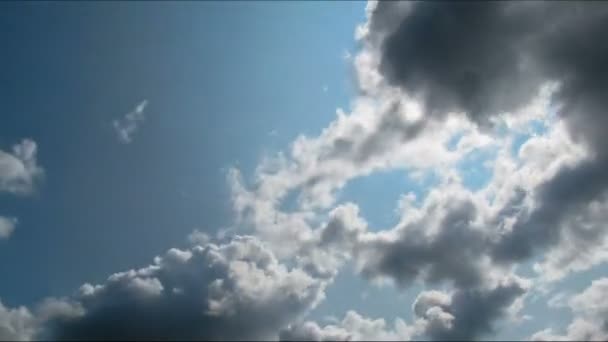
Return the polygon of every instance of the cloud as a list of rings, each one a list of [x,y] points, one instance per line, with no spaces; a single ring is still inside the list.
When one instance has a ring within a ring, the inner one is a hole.
[[[28,139],[24,139],[20,142],[12,147],[12,152],[8,153],[0,150],[0,192],[5,191],[16,194],[28,194],[33,191],[37,181],[43,176],[44,171],[37,163],[37,144],[32,140]]]
[[[121,119],[113,120],[112,124],[115,131],[120,142],[127,144],[131,142],[133,138],[133,136],[137,131],[140,125],[145,119],[144,111],[147,106],[148,102],[147,100],[144,100],[136,106],[134,110],[128,113]]]
[[[11,235],[15,229],[17,223],[17,219],[15,218],[9,218],[0,216],[0,239],[5,239],[11,236]]]
[[[565,335],[555,334],[551,328],[544,329],[534,334],[530,339],[538,341],[574,341],[578,340],[595,341],[602,341],[608,339],[608,304],[605,299],[608,295],[608,278],[601,278],[593,281],[591,285],[581,293],[572,297],[569,301],[568,305],[574,314],[574,319],[568,326]]]
[[[286,329],[282,330],[280,336],[280,340],[293,341],[369,341],[373,340],[380,341],[405,341],[410,340],[415,330],[413,327],[409,326],[400,318],[395,319],[394,325],[392,328],[388,326],[384,319],[373,319],[365,317],[352,310],[347,312],[342,321],[337,324],[332,324],[320,327],[316,322],[308,321],[291,325]]]
[[[514,278],[506,281],[491,289],[460,289],[450,294],[437,291],[424,292],[419,295],[413,306],[416,316],[422,319],[425,334],[434,340],[468,340],[477,339],[494,332],[493,327],[494,322],[508,314],[508,309],[519,297],[525,293],[527,284]]]
[[[378,4],[371,16],[366,36],[367,44],[375,49],[379,73],[390,85],[398,87],[421,101],[427,120],[442,118],[452,112],[464,112],[470,119],[484,127],[490,127],[493,118],[503,113],[516,111],[529,102],[537,89],[548,80],[559,84],[551,102],[559,105],[557,112],[562,118],[570,135],[589,149],[589,159],[574,166],[562,168],[552,179],[548,179],[536,190],[537,208],[517,222],[512,230],[502,240],[494,255],[499,260],[526,260],[538,250],[554,245],[559,241],[564,221],[607,191],[608,177],[604,171],[608,165],[608,156],[604,147],[601,127],[605,127],[606,97],[602,95],[608,87],[604,61],[608,53],[606,46],[588,38],[597,36],[607,28],[608,8],[602,4],[560,3],[455,2],[449,3],[420,2],[405,5],[387,2]]]
[[[314,307],[323,297],[325,283],[312,278],[299,269],[290,269],[279,263],[272,253],[266,249],[257,238],[238,236],[224,244],[207,243],[184,250],[172,248],[163,256],[155,258],[154,263],[141,269],[112,274],[103,285],[84,284],[77,295],[69,299],[55,299],[50,306],[46,305],[44,321],[38,331],[38,338],[49,339],[173,339],[200,340],[271,339],[277,337],[279,331]]]
[[[31,312],[26,307],[20,307],[13,309],[5,307],[1,301],[0,304],[0,340],[5,341],[26,341],[31,339],[35,332],[35,319]]]

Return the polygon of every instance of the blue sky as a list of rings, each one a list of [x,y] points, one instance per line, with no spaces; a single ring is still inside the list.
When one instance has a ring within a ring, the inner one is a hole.
[[[19,217],[21,223],[9,243],[2,241],[0,273],[14,275],[0,284],[3,302],[28,305],[46,296],[69,294],[84,281],[101,281],[111,272],[141,265],[169,247],[180,245],[194,228],[210,232],[231,222],[229,200],[223,169],[235,164],[251,171],[262,154],[283,147],[300,132],[315,133],[330,120],[337,106],[347,106],[351,89],[350,69],[341,57],[354,48],[353,27],[364,18],[363,3],[328,4],[212,3],[198,4],[75,3],[3,4],[2,17],[2,40],[8,52],[3,61],[2,126],[0,137],[4,150],[23,137],[29,137],[40,145],[39,163],[45,168],[45,179],[33,199],[2,195],[3,214]],[[126,146],[117,142],[110,122],[128,112],[144,99],[148,100],[145,123],[132,143]],[[35,255],[22,252],[35,249]],[[335,26],[336,17],[343,24]]]
[[[3,45],[0,141],[0,295],[0,339],[125,337],[219,339],[255,338],[404,339],[604,339],[608,334],[597,317],[608,313],[608,305],[590,306],[608,290],[605,221],[608,211],[607,191],[585,191],[604,187],[603,178],[592,172],[608,165],[590,119],[598,99],[571,100],[568,90],[605,84],[603,79],[592,80],[581,60],[591,63],[602,58],[545,60],[545,50],[559,55],[561,41],[582,34],[556,13],[556,24],[573,35],[556,38],[543,30],[548,45],[529,46],[523,37],[504,55],[534,61],[535,71],[523,73],[495,55],[492,43],[520,39],[503,33],[514,20],[501,4],[493,4],[489,43],[450,5],[393,3],[337,2],[13,2],[0,4],[0,41]],[[580,194],[557,196],[571,173],[587,175]],[[106,324],[120,315],[139,317],[121,328]],[[541,5],[530,14],[561,12],[565,6]],[[593,44],[578,47],[593,58],[605,52]],[[518,35],[534,37],[541,24],[532,24]],[[471,73],[485,84],[467,88]],[[458,41],[446,42],[440,32],[453,32]],[[470,46],[481,47],[473,57]]]

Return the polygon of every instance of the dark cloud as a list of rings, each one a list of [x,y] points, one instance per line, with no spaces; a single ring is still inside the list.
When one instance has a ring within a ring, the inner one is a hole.
[[[551,80],[563,83],[557,99],[565,103],[564,114],[571,116],[589,113],[589,105],[598,100],[604,104],[602,93],[606,86],[608,68],[604,62],[608,52],[608,47],[597,39],[608,27],[606,20],[608,8],[605,4],[530,2],[508,2],[450,1],[444,2],[414,2],[403,11],[404,6],[391,2],[380,2],[371,19],[372,29],[385,34],[371,35],[372,39],[380,39],[381,72],[389,82],[419,96],[425,104],[429,115],[443,115],[447,111],[465,111],[477,123],[485,123],[490,116],[517,109],[530,101],[541,83]],[[580,113],[571,113],[575,108],[586,109]],[[400,13],[402,18],[397,25],[395,16]]]
[[[324,285],[299,270],[289,270],[278,262],[255,238],[237,237],[228,244],[222,245],[209,244],[184,251],[172,249],[164,256],[156,259],[154,265],[138,270],[112,275],[104,284],[95,286],[84,285],[75,301],[83,309],[79,315],[54,314],[47,318],[42,334],[42,338],[78,340],[166,340],[243,340],[276,338],[280,329],[286,326],[313,307],[322,296]]]
[[[435,291],[424,292],[419,296],[414,304],[414,313],[427,321],[425,332],[427,336],[435,340],[468,340],[477,339],[493,332],[493,325],[495,321],[505,316],[507,310],[517,298],[524,294],[526,290],[518,281],[514,280],[499,285],[492,289],[460,289],[450,295]]]
[[[420,97],[430,115],[443,115],[447,111],[466,111],[475,121],[484,122],[488,115],[510,110],[526,104],[534,93],[538,83],[533,66],[525,62],[524,50],[530,37],[527,33],[532,31],[536,25],[520,6],[497,2],[460,2],[420,2],[413,4],[395,30],[387,35],[381,47],[382,56],[380,69],[389,83],[401,86],[407,91]],[[396,6],[390,3],[380,2],[372,21],[380,24],[384,20],[380,15],[393,12],[383,7]]]
[[[478,286],[483,282],[485,270],[480,256],[484,255],[487,245],[486,238],[482,232],[473,228],[472,224],[477,213],[476,208],[470,200],[453,197],[448,200],[431,204],[423,217],[400,228],[397,239],[393,240],[376,239],[363,244],[361,256],[362,272],[365,276],[372,278],[387,276],[395,280],[401,286],[408,286],[417,279],[421,279],[431,283],[437,283],[443,281],[450,281],[460,287],[470,287]],[[436,219],[440,222],[435,226],[431,223]]]
[[[492,116],[517,109],[530,102],[539,87],[547,81],[557,81],[561,86],[553,97],[553,104],[559,104],[558,114],[565,120],[570,135],[589,149],[590,159],[575,166],[562,169],[551,179],[542,184],[534,194],[537,204],[535,210],[519,217],[513,229],[498,242],[493,253],[497,260],[510,262],[527,259],[536,251],[556,244],[562,236],[563,220],[577,212],[587,204],[605,193],[608,186],[608,154],[604,141],[604,131],[608,124],[608,62],[608,45],[601,38],[608,30],[608,4],[600,2],[486,2],[454,1],[450,2],[415,2],[406,6],[392,2],[380,2],[372,15],[370,39],[379,50],[381,62],[380,71],[388,82],[420,98],[425,105],[427,117],[440,117],[451,111],[464,111],[474,121],[484,126]]]

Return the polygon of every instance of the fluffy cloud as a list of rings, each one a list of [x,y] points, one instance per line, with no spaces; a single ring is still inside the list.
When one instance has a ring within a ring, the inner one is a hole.
[[[468,340],[477,339],[493,332],[493,323],[497,320],[506,316],[509,308],[514,304],[516,299],[526,291],[527,284],[519,279],[511,278],[491,289],[460,289],[450,294],[437,291],[428,291],[420,294],[413,305],[414,313],[422,320],[418,323],[422,326],[425,335],[435,340]]]
[[[123,118],[115,120],[112,123],[114,129],[120,142],[127,144],[131,142],[139,126],[145,119],[144,111],[148,103],[148,100],[144,100],[136,106],[133,111],[129,112]]]
[[[504,237],[494,256],[503,260],[526,260],[538,250],[559,242],[563,221],[606,192],[608,180],[604,171],[608,163],[599,126],[604,128],[606,101],[603,93],[608,85],[604,60],[608,53],[605,46],[585,37],[595,36],[606,29],[607,7],[599,4],[561,3],[421,3],[404,4],[380,3],[371,15],[368,35],[369,45],[377,48],[379,71],[387,82],[402,89],[421,101],[428,119],[443,117],[451,112],[463,112],[481,126],[488,126],[492,118],[502,113],[516,111],[530,101],[535,91],[546,81],[556,81],[560,86],[553,96],[553,102],[560,105],[557,112],[563,119],[571,136],[589,149],[590,158],[574,166],[562,169],[551,179],[546,180],[536,191],[537,205],[533,212],[517,222],[511,232]]]
[[[407,325],[402,319],[398,318],[395,320],[393,328],[388,327],[384,319],[373,319],[365,317],[354,311],[348,311],[342,321],[336,324],[332,324],[320,327],[316,322],[308,321],[291,325],[280,333],[280,340],[295,341],[367,341],[373,340],[386,341],[406,341],[411,339],[412,335],[415,331],[415,328]]]
[[[252,237],[238,236],[226,243],[198,245],[187,250],[171,249],[162,257],[157,257],[152,265],[136,270],[112,274],[105,283],[97,285],[84,284],[74,298],[62,299],[49,299],[36,310],[36,337],[46,339],[172,339],[201,340],[272,339],[277,337],[280,330],[299,318],[323,299],[325,283],[309,276],[299,269],[290,269],[279,263],[272,253],[266,249],[260,241]],[[0,319],[1,324],[7,325],[6,330],[24,335],[22,326],[13,322],[29,322],[31,314],[25,309],[7,311],[10,316]],[[10,318],[19,314],[18,320]]]
[[[36,183],[43,174],[42,168],[37,165],[36,157],[37,153],[37,145],[33,140],[25,139],[20,143],[13,146],[11,154],[0,150],[0,191],[5,191],[17,194],[27,194],[33,191]]]
[[[23,307],[12,309],[5,307],[0,301],[0,340],[5,341],[23,341],[30,340],[34,334],[36,326],[36,321],[33,315],[27,308]]]
[[[608,295],[608,278],[602,278],[593,281],[591,285],[581,293],[573,297],[569,301],[569,306],[574,314],[574,320],[569,324],[565,335],[555,334],[551,328],[546,329],[538,332],[532,336],[532,340],[574,341],[578,340],[595,341],[599,341],[608,339],[608,304],[605,299]]]

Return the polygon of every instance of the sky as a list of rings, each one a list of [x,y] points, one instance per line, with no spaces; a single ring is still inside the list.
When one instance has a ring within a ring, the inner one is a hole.
[[[0,7],[1,76],[0,121],[0,340],[90,339],[291,340],[608,340],[608,175],[608,160],[603,137],[607,122],[608,46],[599,39],[607,29],[608,5],[600,2],[201,2],[1,2]]]

